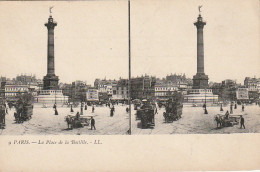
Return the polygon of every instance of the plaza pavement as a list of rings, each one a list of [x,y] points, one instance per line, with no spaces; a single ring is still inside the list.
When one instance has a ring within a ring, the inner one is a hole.
[[[96,130],[90,130],[90,126],[84,126],[86,127],[71,130],[67,130],[67,124],[64,119],[66,115],[70,114],[70,107],[58,107],[59,116],[54,115],[54,110],[51,108],[43,108],[35,106],[32,119],[21,124],[16,124],[14,121],[14,109],[9,110],[9,114],[6,115],[6,128],[0,131],[0,135],[123,135],[127,134],[127,130],[129,129],[129,117],[125,110],[127,106],[115,105],[115,115],[110,118],[110,110],[107,106],[95,107],[95,113],[91,113],[91,108],[89,105],[87,110],[84,110],[84,115],[94,115],[96,123]],[[140,126],[140,120],[135,120],[135,115],[136,111],[132,109],[132,135],[165,134],[219,134],[242,133],[260,133],[260,107],[255,105],[250,105],[245,106],[245,110],[243,113],[240,106],[234,110],[234,115],[244,115],[246,129],[240,129],[240,125],[235,125],[232,127],[227,127],[219,129],[216,128],[216,123],[214,120],[214,116],[220,113],[224,114],[229,108],[229,106],[223,107],[224,111],[220,112],[220,107],[207,107],[209,113],[205,115],[202,107],[190,107],[184,106],[183,111],[182,118],[172,123],[165,123],[163,116],[164,108],[158,109],[158,114],[155,115],[155,128],[141,129]],[[80,113],[80,107],[74,108],[74,116],[78,110]]]

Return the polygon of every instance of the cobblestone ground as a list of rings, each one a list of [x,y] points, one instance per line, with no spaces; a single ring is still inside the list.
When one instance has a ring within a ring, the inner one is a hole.
[[[59,115],[55,116],[52,108],[45,108],[35,107],[32,119],[21,124],[16,124],[14,121],[14,109],[10,110],[8,115],[6,115],[6,128],[0,131],[0,135],[125,135],[129,127],[129,120],[128,115],[125,110],[126,106],[119,105],[115,107],[115,113],[114,117],[110,117],[110,109],[104,106],[95,108],[95,113],[91,113],[91,107],[88,107],[88,110],[84,110],[84,115],[94,115],[97,130],[90,130],[90,126],[86,126],[82,128],[70,130],[67,130],[67,124],[64,120],[64,117],[70,113],[70,108],[60,107],[58,109]],[[163,116],[164,108],[158,109],[158,114],[155,115],[155,128],[141,129],[140,126],[140,120],[135,120],[135,115],[136,111],[132,110],[132,135],[163,134],[216,134],[245,133],[260,133],[260,107],[255,105],[245,106],[245,110],[243,113],[240,106],[234,110],[234,115],[244,115],[246,129],[240,129],[240,125],[235,125],[232,127],[227,127],[219,129],[216,128],[216,123],[214,119],[215,114],[220,114],[219,107],[207,107],[209,114],[204,114],[202,107],[184,107],[182,118],[172,123],[165,123]],[[74,109],[74,115],[77,111],[81,111],[79,107]],[[223,115],[230,107],[223,107],[224,110]]]
[[[60,107],[59,106],[58,111],[59,115],[54,115],[54,111],[52,108],[48,108],[34,107],[32,119],[21,124],[16,124],[14,120],[14,109],[9,110],[9,114],[6,115],[6,126],[4,130],[0,130],[0,135],[122,135],[126,134],[126,133],[129,128],[129,117],[125,110],[126,106],[119,105],[115,107],[115,113],[113,117],[110,117],[110,109],[104,106],[102,107],[95,107],[95,112],[91,114],[91,107],[84,111],[84,115],[94,115],[96,125],[96,130],[90,130],[90,126],[86,126],[82,128],[70,130],[67,130],[67,124],[64,119],[66,115],[70,114],[70,108]],[[80,107],[74,109],[74,116],[78,110],[80,113]]]
[[[165,112],[164,108],[159,109],[157,114],[155,116],[155,128],[141,129],[140,126],[140,120],[135,120],[135,115],[132,116],[132,135],[159,134],[216,134],[245,133],[260,133],[260,107],[255,105],[251,105],[249,106],[245,106],[245,110],[246,111],[242,112],[242,107],[240,106],[236,109],[234,109],[234,113],[230,115],[243,115],[245,120],[245,125],[246,129],[240,129],[240,124],[232,127],[227,127],[219,129],[216,128],[216,123],[214,120],[214,116],[217,114],[223,114],[230,108],[228,107],[223,107],[224,111],[221,113],[220,111],[220,107],[207,107],[208,111],[208,114],[204,114],[202,107],[184,107],[183,110],[182,118],[172,123],[165,123],[164,121],[163,112]]]

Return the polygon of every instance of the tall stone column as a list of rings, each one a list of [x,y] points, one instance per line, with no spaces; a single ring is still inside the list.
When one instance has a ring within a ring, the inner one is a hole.
[[[197,73],[205,74],[204,73],[204,49],[203,34],[203,29],[205,24],[206,26],[206,22],[204,22],[203,23],[202,18],[200,14],[196,23],[193,24],[197,27]]]
[[[53,19],[51,15],[48,20],[48,23],[45,24],[46,28],[47,26],[48,32],[48,46],[47,44],[48,48],[47,53],[48,53],[47,57],[48,62],[47,69],[47,74],[51,75],[55,75],[54,58],[54,29],[56,25],[57,27],[57,23],[53,22]]]
[[[53,19],[51,15],[48,19],[48,23],[45,23],[46,28],[47,26],[48,32],[48,36],[47,53],[47,75],[43,78],[44,84],[43,89],[47,90],[54,89],[58,89],[58,76],[55,75],[55,71],[54,54],[54,29],[56,25],[57,27],[57,23],[53,21]]]
[[[204,89],[208,87],[208,77],[204,72],[204,48],[203,33],[203,29],[205,24],[206,26],[206,22],[204,22],[200,14],[199,15],[196,22],[193,24],[196,26],[197,30],[197,71],[196,75],[193,76],[193,88],[196,89]]]

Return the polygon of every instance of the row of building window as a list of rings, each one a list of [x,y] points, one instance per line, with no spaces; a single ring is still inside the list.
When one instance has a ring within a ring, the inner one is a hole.
[[[5,96],[16,96],[17,93],[5,93]]]
[[[120,91],[122,92],[114,90],[113,91],[113,95],[120,94],[121,92],[121,95],[125,95],[123,94],[128,95],[128,91]]]
[[[169,90],[177,90],[177,88],[173,87],[167,88],[169,87],[155,87],[156,92],[157,91],[162,90],[166,91]]]
[[[204,91],[208,92],[212,92],[212,90],[208,89],[204,90],[206,89],[194,89],[196,90],[192,90],[192,92],[206,92]]]
[[[5,91],[24,91],[29,89],[25,87],[26,88],[17,87],[13,87],[9,88],[7,87],[6,86]]]
[[[167,92],[157,92],[156,91],[155,96],[166,96],[167,94]]]

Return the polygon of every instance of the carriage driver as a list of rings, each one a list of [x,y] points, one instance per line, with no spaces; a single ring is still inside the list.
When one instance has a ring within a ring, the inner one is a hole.
[[[148,108],[148,101],[145,99],[142,100],[143,106],[142,104],[141,109]]]
[[[225,118],[228,119],[229,119],[229,112],[228,110],[225,114]]]

